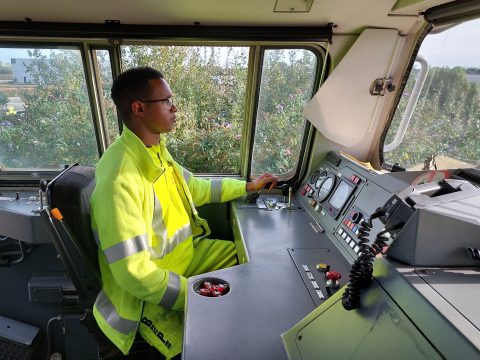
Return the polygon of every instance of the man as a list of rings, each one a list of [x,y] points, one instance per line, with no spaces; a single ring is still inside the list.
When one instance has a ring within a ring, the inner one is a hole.
[[[210,202],[229,201],[243,195],[248,191],[257,191],[269,184],[273,189],[278,179],[270,174],[264,174],[252,182],[233,179],[216,179],[210,180],[198,178],[175,162],[165,146],[165,138],[161,135],[169,132],[175,127],[177,107],[173,103],[171,89],[160,72],[148,67],[127,70],[113,82],[112,97],[125,127],[123,133],[105,152],[98,164],[95,177],[96,186],[90,200],[93,231],[99,246],[99,262],[102,279],[102,288],[94,306],[94,315],[99,326],[106,335],[124,354],[128,353],[137,331],[168,359],[180,353],[182,348],[183,328],[183,314],[188,276],[236,265],[236,252],[233,242],[206,239],[210,232],[207,222],[199,217],[195,207]]]

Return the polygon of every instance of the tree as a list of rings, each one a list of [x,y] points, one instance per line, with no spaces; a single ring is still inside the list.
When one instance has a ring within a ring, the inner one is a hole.
[[[304,106],[311,97],[313,89],[313,80],[315,79],[316,61],[311,51],[294,49],[286,50],[277,49],[266,51],[261,82],[259,105],[257,115],[255,141],[253,152],[252,173],[257,174],[267,171],[277,174],[284,174],[294,169],[298,161],[300,148],[305,122],[302,112]]]
[[[5,167],[61,168],[65,164],[77,162],[87,165],[94,165],[98,157],[95,136],[84,75],[80,52],[76,50],[51,50],[49,57],[36,48],[28,53],[33,60],[26,68],[26,72],[31,75],[35,86],[33,90],[24,90],[20,94],[25,104],[26,112],[22,113],[3,114],[0,130],[0,153],[3,157],[2,162]]]
[[[480,85],[473,82],[468,81],[466,69],[460,67],[450,68],[436,68],[430,70],[403,142],[394,150],[385,154],[388,161],[397,162],[408,168],[421,163],[430,155],[443,155],[474,164],[478,161],[480,150]],[[398,127],[415,80],[416,73],[413,72],[404,91],[407,97],[402,98],[385,141],[386,145],[392,141]]]

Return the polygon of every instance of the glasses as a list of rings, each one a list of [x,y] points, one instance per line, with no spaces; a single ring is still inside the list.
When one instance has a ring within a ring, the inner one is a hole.
[[[142,99],[138,100],[145,103],[147,103],[163,102],[170,108],[174,105],[172,96],[168,98],[158,99],[153,99],[141,100]]]

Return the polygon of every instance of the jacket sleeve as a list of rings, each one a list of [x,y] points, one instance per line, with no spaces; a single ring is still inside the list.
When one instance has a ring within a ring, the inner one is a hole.
[[[210,179],[195,177],[191,172],[184,168],[180,167],[184,178],[187,184],[195,206],[200,206],[206,203],[225,202],[233,200],[246,194],[246,182],[247,181],[229,178],[220,178]]]
[[[187,283],[187,279],[173,272],[158,267],[150,258],[149,246],[151,242],[149,238],[147,221],[144,217],[144,205],[143,192],[137,189],[144,189],[143,185],[125,179],[121,181],[116,181],[108,186],[103,186],[92,204],[92,221],[93,229],[97,234],[100,248],[99,255],[109,267],[114,279],[120,287],[138,298],[151,303],[159,304],[167,308],[175,310],[183,310]]]

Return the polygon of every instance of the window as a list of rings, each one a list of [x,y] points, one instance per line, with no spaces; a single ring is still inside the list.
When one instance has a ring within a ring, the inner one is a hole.
[[[313,94],[317,64],[317,59],[313,52],[303,49],[265,49],[257,113],[251,173],[257,175],[267,172],[281,175],[294,173],[299,160],[304,132],[305,120],[302,114],[304,105],[309,101]]]
[[[137,66],[151,66],[161,71],[171,87],[175,104],[179,109],[177,116],[177,128],[173,133],[168,135],[168,147],[176,161],[195,173],[209,173],[240,174],[240,153],[244,120],[245,98],[247,82],[248,47],[186,46],[127,46],[122,48],[122,62],[125,69]]]
[[[34,47],[14,48],[0,47],[0,166],[1,170],[18,169],[61,169],[64,165],[79,162],[85,165],[94,165],[98,159],[97,148],[80,49],[69,47]]]
[[[98,86],[100,94],[100,103],[103,108],[103,115],[105,118],[105,123],[107,135],[107,140],[110,145],[119,135],[119,126],[115,106],[111,97],[111,90],[113,82],[110,54],[108,50],[97,49],[93,50],[96,62],[95,61],[96,72],[98,75]]]
[[[123,43],[118,53],[107,41],[98,40],[66,45],[37,43],[30,46],[0,44],[0,171],[7,176],[6,170],[39,174],[37,170],[51,170],[55,172],[72,163],[95,166],[99,159],[99,153],[119,136],[119,125],[115,107],[111,98],[111,91],[114,69],[126,69],[138,66],[151,66],[163,72],[174,94],[174,101],[179,110],[177,114],[177,128],[167,136],[168,148],[176,160],[191,171],[198,174],[222,174],[235,176],[248,173],[253,177],[266,171],[280,175],[283,181],[295,175],[301,162],[307,126],[302,114],[303,107],[313,94],[318,71],[319,55],[313,48],[266,46],[259,44],[175,45]]]
[[[243,138],[246,116],[245,111],[247,102],[246,95],[248,86],[247,79],[250,47],[230,46],[139,46],[122,46],[122,62],[125,69],[137,66],[151,66],[162,71],[174,94],[174,100],[179,110],[177,114],[177,128],[173,133],[168,135],[168,146],[175,159],[194,173],[210,173],[239,174],[242,166],[241,148],[248,140]],[[257,114],[251,173],[255,175],[267,171],[277,174],[294,173],[299,160],[304,132],[305,121],[302,115],[303,106],[311,98],[316,77],[317,58],[312,51],[303,49],[262,49],[263,64]]]
[[[438,33],[429,34],[423,42],[419,51],[419,58],[412,70],[404,90],[384,143],[384,160],[393,163],[397,163],[411,170],[429,169],[435,167],[439,169],[479,166],[480,160],[480,19],[461,24]],[[420,90],[418,100],[410,119],[408,108],[414,104],[416,90],[415,85],[422,74],[426,76],[423,86]],[[403,132],[397,129],[408,124],[402,141]],[[420,63],[424,64],[421,68]]]

